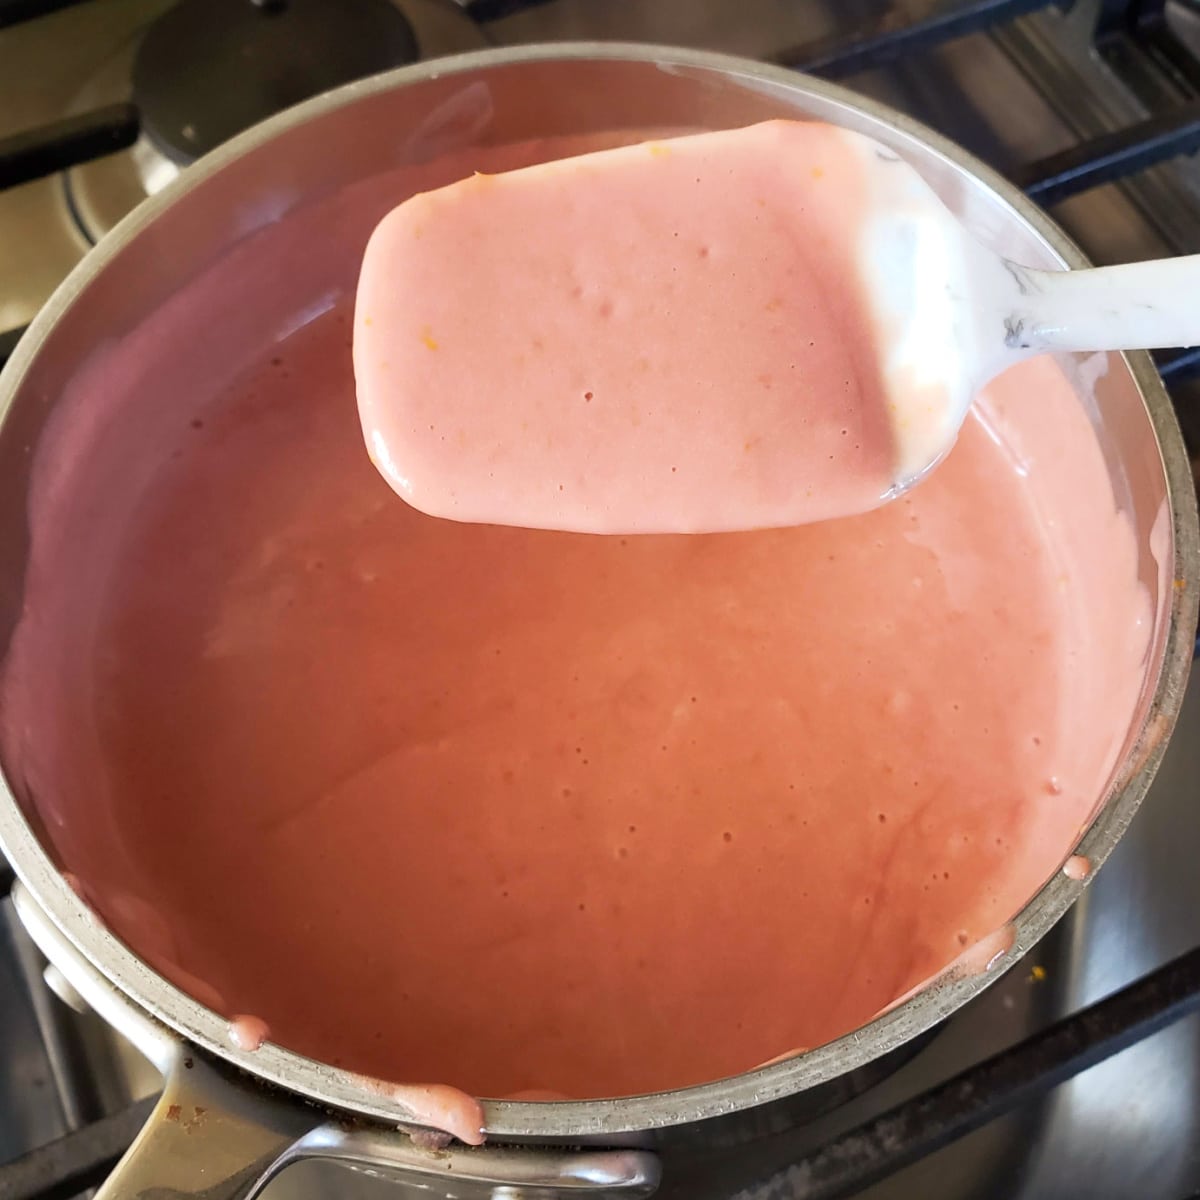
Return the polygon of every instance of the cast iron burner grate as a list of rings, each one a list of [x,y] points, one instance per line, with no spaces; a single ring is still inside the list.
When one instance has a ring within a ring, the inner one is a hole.
[[[1119,990],[839,1136],[769,1178],[745,1181],[758,1200],[843,1200],[1020,1107],[1030,1105],[1063,1082],[1200,1010],[1200,950],[1199,946]],[[1009,172],[1009,177],[1032,198],[1047,206],[1200,149],[1200,61],[1180,42],[1166,20],[1165,0],[1105,0],[1095,30],[1096,50],[1103,55],[1124,39],[1134,39],[1167,65],[1191,97],[1117,131],[1081,141],[1062,152]],[[847,38],[799,44],[773,57],[777,63],[835,79],[878,66],[1052,6],[1049,0],[967,0],[939,5],[903,20],[888,6],[880,20]],[[65,1200],[99,1184],[133,1140],[154,1103],[149,1098],[75,1130],[0,1167],[0,1200]],[[109,106],[0,139],[0,190],[22,184],[133,145],[145,118],[133,103]],[[1,28],[91,0],[0,0]],[[1169,384],[1200,375],[1200,348],[1162,353],[1158,365]],[[465,9],[480,23],[498,19],[548,0],[466,0]],[[11,354],[24,330],[0,331],[0,365]],[[0,859],[0,901],[8,896],[15,877]],[[1200,1200],[1198,1192],[1179,1200]]]

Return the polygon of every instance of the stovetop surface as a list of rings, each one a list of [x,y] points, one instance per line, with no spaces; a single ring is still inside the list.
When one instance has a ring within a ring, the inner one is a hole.
[[[681,1200],[766,1197],[749,1187],[833,1135],[1125,984],[1200,942],[1200,681],[1194,681],[1158,778],[1131,829],[1079,904],[1033,953],[951,1021],[911,1063],[863,1098],[803,1129],[671,1169],[660,1195]],[[1022,1109],[861,1194],[874,1200],[921,1196],[934,1200],[1046,1200],[1064,1198],[1175,1200],[1200,1193],[1200,1022],[1191,1017],[1145,1040]],[[1080,0],[1066,13],[1051,8],[844,81],[924,121],[1005,172],[1141,117],[1184,85],[1136,61],[1136,51],[1100,54],[1087,36],[1103,0]],[[0,907],[0,1163],[152,1090],[154,1075],[93,1016],[72,1014],[41,982],[41,964],[6,901]],[[491,20],[467,39],[502,44],[565,39],[618,39],[680,44],[770,59],[880,18],[880,3],[864,0],[554,0]],[[58,118],[94,95],[121,100],[128,83],[121,69],[146,24],[168,7],[168,0],[106,0],[78,6],[0,33],[0,135]],[[1097,263],[1200,251],[1200,160],[1176,160],[1123,183],[1092,189],[1051,211]],[[57,175],[0,194],[0,331],[26,322],[91,243],[71,196],[80,179]],[[301,1163],[269,1187],[269,1198],[397,1196],[395,1187],[326,1165]],[[1186,429],[1195,420],[1195,384],[1172,389]],[[1169,12],[1184,37],[1200,32],[1196,10],[1178,3]],[[458,11],[447,16],[450,39],[464,36]]]

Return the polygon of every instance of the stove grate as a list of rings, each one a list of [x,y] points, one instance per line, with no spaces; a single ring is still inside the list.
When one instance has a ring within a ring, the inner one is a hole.
[[[833,79],[886,65],[902,57],[928,51],[949,40],[990,29],[1001,23],[1051,7],[1055,0],[966,0],[957,4],[938,4],[920,15],[895,11],[891,6],[884,7],[879,20],[848,36],[832,37],[797,45],[773,57],[776,63]]]
[[[1096,1003],[1069,1016],[833,1140],[805,1158],[757,1185],[755,1200],[844,1200],[1025,1104],[1031,1104],[1053,1088],[1200,1009],[1200,948],[1196,948]]]
[[[117,104],[0,139],[0,190],[14,187],[131,146],[139,133],[138,111],[133,104]]]
[[[78,5],[86,0],[0,0],[0,29],[35,18],[48,15],[58,10]]]

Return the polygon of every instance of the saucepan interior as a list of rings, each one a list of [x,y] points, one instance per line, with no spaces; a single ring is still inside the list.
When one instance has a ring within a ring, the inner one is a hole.
[[[67,588],[97,585],[105,570],[105,542],[40,545],[30,531],[31,497],[87,479],[113,512],[135,502],[139,476],[159,464],[131,461],[89,477],[84,445],[76,463],[67,445],[49,466],[37,449],[68,407],[85,406],[90,389],[119,388],[140,395],[150,425],[178,398],[178,380],[190,376],[218,388],[271,343],[353,294],[361,251],[372,223],[397,201],[397,179],[431,161],[460,161],[470,147],[630,130],[728,128],[776,117],[814,116],[865,132],[903,153],[985,243],[1031,267],[1081,265],[1080,256],[1053,225],[976,162],[916,125],[829,85],[740,60],[651,47],[558,46],[494,52],[411,68],[333,92],[259,126],[199,164],[128,218],[74,273],[35,322],[0,382],[0,644],[7,645],[26,610],[27,585],[37,572]],[[1097,866],[1116,843],[1147,787],[1180,702],[1195,624],[1196,530],[1186,459],[1170,407],[1145,356],[1111,356],[1068,365],[1108,468],[1113,506],[1134,532],[1137,574],[1148,600],[1149,644],[1136,712],[1121,736],[1110,788],[1097,801],[1078,849]],[[37,772],[11,756],[3,765],[11,795],[0,796],[0,841],[35,899],[84,954],[119,988],[186,1038],[270,1082],[324,1103],[386,1119],[397,1115],[387,1100],[351,1074],[269,1044],[252,1055],[229,1045],[226,1019],[176,988],[95,921],[58,870],[76,838],[105,837],[119,859],[120,831],[78,828],[56,818],[60,805],[38,791]],[[550,1104],[490,1102],[487,1127],[495,1136],[532,1139],[610,1137],[684,1124],[803,1093],[814,1099],[908,1044],[985,986],[987,973],[966,971],[946,976],[853,1034],[786,1062],[700,1087],[632,1099]],[[42,666],[63,684],[40,689],[38,713],[7,709],[5,721],[78,720],[65,666],[88,631],[83,622],[59,630],[58,657]],[[1036,941],[1077,897],[1081,883],[1056,875],[1014,917],[1009,962]],[[174,312],[178,292],[228,255],[244,256],[244,287]],[[110,351],[135,339],[157,312],[156,331],[113,379]],[[365,197],[353,223],[328,222],[329,202],[350,188]]]

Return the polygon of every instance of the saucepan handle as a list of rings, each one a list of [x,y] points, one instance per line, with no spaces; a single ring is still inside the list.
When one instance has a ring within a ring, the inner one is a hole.
[[[324,1159],[389,1177],[403,1186],[399,1194],[429,1197],[451,1194],[463,1200],[492,1200],[500,1196],[534,1200],[632,1200],[653,1195],[659,1181],[659,1159],[648,1151],[501,1146],[426,1148],[409,1137],[381,1127],[355,1127],[330,1121],[328,1115],[295,1099],[273,1093],[198,1052],[118,991],[81,955],[19,883],[11,895],[23,924],[37,945],[86,1004],[127,1037],[163,1073],[164,1089],[144,1128],[96,1195],[96,1200],[253,1200],[280,1170],[302,1159]]]
[[[163,1093],[143,1129],[96,1194],[96,1200],[250,1200],[261,1191],[292,1145],[328,1118],[313,1110],[272,1100],[262,1089],[241,1085],[179,1045],[177,1059],[166,1072]]]
[[[96,1200],[178,1200],[203,1196],[204,1200],[247,1200],[257,1194],[294,1145],[328,1120],[328,1115],[294,1100],[279,1097],[204,1058],[175,1033],[140,1009],[91,966],[18,882],[12,890],[13,905],[30,936],[82,1001],[133,1043],[162,1074],[165,1089],[142,1130],[99,1191]]]

